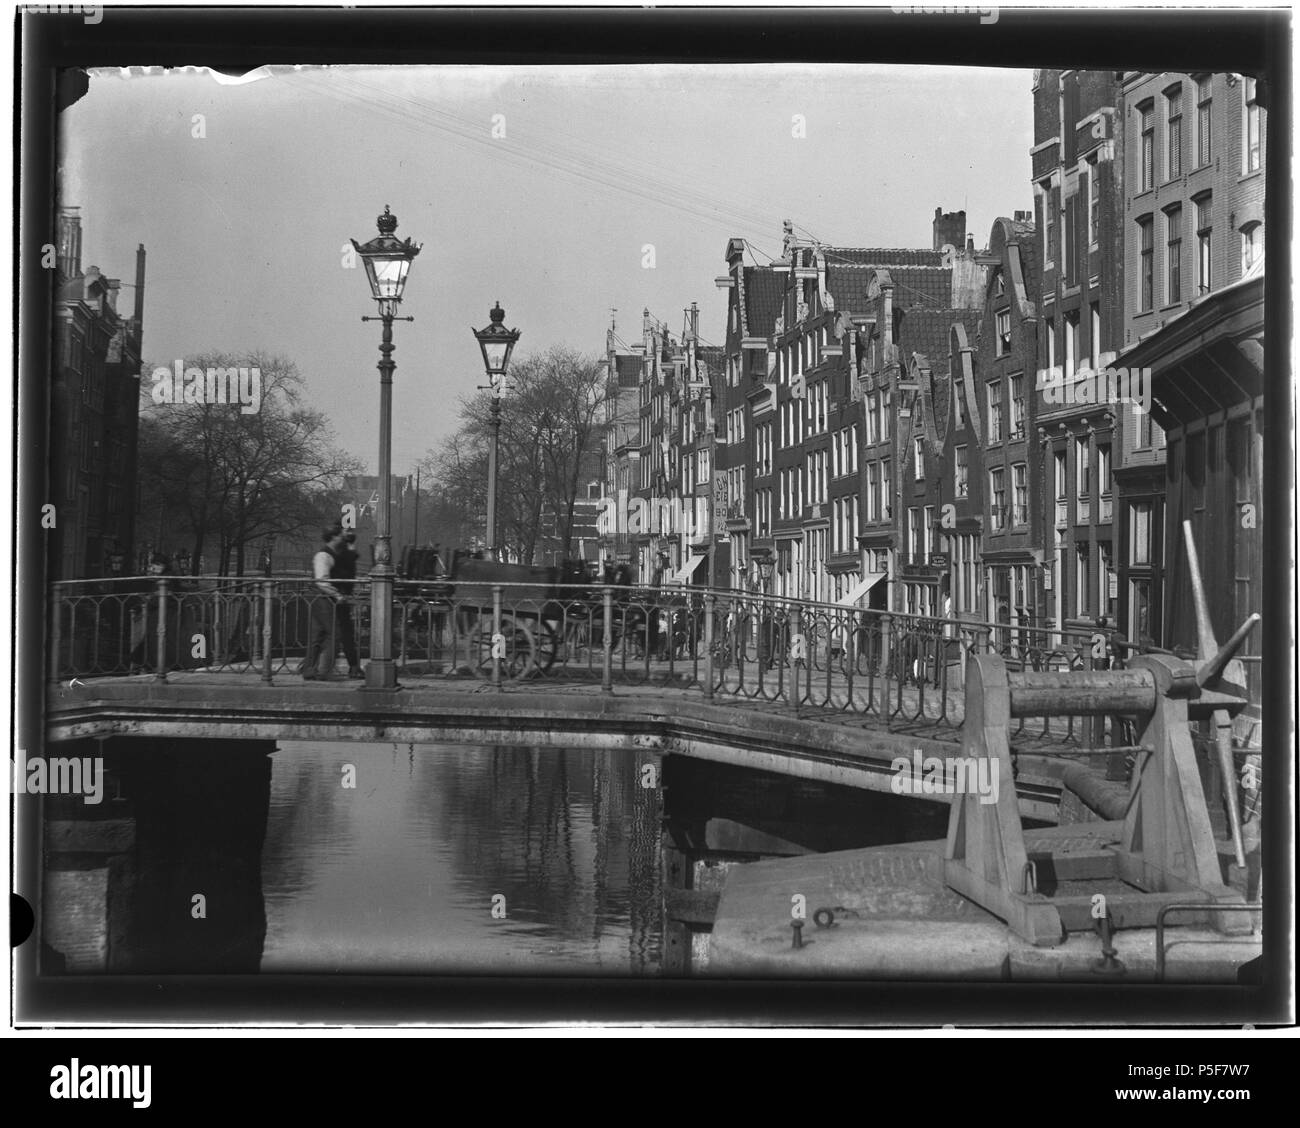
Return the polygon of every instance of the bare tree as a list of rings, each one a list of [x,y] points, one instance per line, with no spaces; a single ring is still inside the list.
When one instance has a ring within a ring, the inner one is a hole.
[[[327,417],[303,404],[301,376],[292,362],[282,357],[258,353],[240,357],[216,353],[195,358],[191,367],[204,369],[255,368],[261,377],[258,410],[246,414],[237,403],[189,402],[156,402],[148,382],[142,381],[139,451],[142,513],[158,507],[174,534],[191,537],[193,559],[196,564],[209,545],[216,543],[219,573],[226,574],[233,556],[234,574],[243,575],[247,546],[270,535],[295,535],[319,520],[319,495],[336,487],[344,474],[358,472],[360,461],[335,448]]]
[[[606,380],[599,360],[564,346],[554,346],[541,354],[519,360],[510,371],[510,390],[503,400],[498,452],[497,518],[500,545],[512,556],[529,563],[536,559],[546,515],[554,514],[559,554],[567,557],[571,551],[575,508],[587,481],[599,476]],[[487,453],[490,440],[490,392],[480,392],[461,401],[461,427],[442,447],[426,456],[425,465],[451,512],[459,513],[464,523],[475,527],[487,509]]]

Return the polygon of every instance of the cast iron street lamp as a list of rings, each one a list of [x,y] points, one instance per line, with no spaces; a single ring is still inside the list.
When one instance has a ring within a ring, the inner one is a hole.
[[[770,588],[775,562],[774,558],[768,554],[757,558],[757,564],[763,594],[770,594]]]
[[[399,223],[386,204],[384,214],[377,218],[378,237],[362,245],[353,240],[353,246],[364,263],[373,297],[378,304],[379,318],[363,316],[362,321],[380,320],[383,326],[378,367],[380,377],[379,499],[374,546],[374,564],[370,572],[371,596],[370,663],[366,670],[365,689],[396,690],[396,668],[392,658],[392,623],[393,571],[390,539],[392,378],[395,367],[393,360],[392,324],[394,320],[413,321],[411,317],[397,318],[395,312],[401,300],[409,268],[420,247],[408,240],[400,241],[393,235]]]
[[[482,351],[488,381],[487,390],[491,391],[488,501],[487,516],[487,552],[494,560],[497,554],[496,535],[496,496],[498,439],[501,423],[501,397],[505,390],[506,372],[514,346],[520,337],[519,330],[507,330],[504,326],[504,311],[497,301],[490,313],[491,323],[486,328],[473,331]]]

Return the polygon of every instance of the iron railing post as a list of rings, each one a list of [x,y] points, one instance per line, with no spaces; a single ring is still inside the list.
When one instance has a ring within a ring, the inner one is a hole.
[[[790,703],[797,716],[800,710],[800,697],[799,658],[795,653],[794,640],[799,639],[798,651],[802,656],[805,671],[810,669],[808,642],[803,633],[803,608],[797,602],[794,607],[793,628],[791,635],[791,683]]]
[[[706,654],[705,668],[704,697],[706,701],[712,701],[714,696],[714,676],[715,672],[713,648],[714,638],[714,627],[713,620],[716,597],[712,589],[707,589],[704,598],[705,615],[704,628],[705,633],[704,642]]]
[[[167,597],[167,580],[163,578],[158,581],[158,622],[156,632],[156,648],[157,668],[155,676],[156,681],[166,682],[166,619]]]
[[[603,588],[603,632],[602,645],[603,649],[602,666],[602,693],[612,693],[612,626],[613,608],[612,589],[607,583]]]
[[[53,618],[51,626],[51,660],[50,665],[51,681],[58,682],[61,671],[63,593],[61,584],[57,582],[53,586],[53,599],[52,610]]]
[[[491,653],[493,657],[493,684],[499,691],[502,685],[501,668],[502,659],[497,656],[497,640],[504,637],[501,630],[502,614],[502,590],[500,584],[494,584],[492,589],[493,593],[493,622],[491,644]]]
[[[270,685],[272,678],[273,658],[272,654],[273,642],[273,626],[274,602],[273,598],[274,582],[268,580],[263,582],[263,594],[262,653],[263,670],[262,675],[262,681]]]

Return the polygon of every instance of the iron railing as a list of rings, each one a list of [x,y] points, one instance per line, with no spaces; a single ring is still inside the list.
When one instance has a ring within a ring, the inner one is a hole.
[[[1122,655],[1108,632],[944,619],[718,589],[398,581],[395,588],[392,649],[403,680],[479,678],[503,687],[567,680],[597,682],[608,691],[616,685],[669,685],[698,690],[707,698],[726,696],[782,705],[792,710],[833,710],[879,717],[891,725],[961,726],[965,659],[969,654],[996,651],[1013,670],[1062,670],[1119,667]],[[133,577],[116,580],[65,581],[53,584],[48,663],[53,680],[147,674],[160,681],[181,670],[249,674],[263,679],[302,674],[314,641],[320,646],[319,672],[340,678],[351,631],[361,660],[369,653],[370,588],[358,580],[341,611],[306,578]],[[1105,719],[1055,718],[1016,731],[1021,738],[1098,745],[1107,737]],[[1116,720],[1110,724],[1111,743],[1132,745]]]

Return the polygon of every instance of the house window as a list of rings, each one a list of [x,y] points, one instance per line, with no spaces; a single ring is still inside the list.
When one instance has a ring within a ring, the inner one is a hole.
[[[1068,485],[1066,459],[1066,452],[1062,450],[1054,453],[1055,486],[1057,500],[1066,500],[1068,493]]]
[[[1079,317],[1077,313],[1069,313],[1064,316],[1065,340],[1065,377],[1068,381],[1076,375],[1080,354],[1080,348]]]
[[[1210,164],[1212,152],[1212,128],[1211,121],[1212,99],[1212,76],[1206,75],[1197,79],[1197,163],[1199,168]]]
[[[922,535],[923,543],[923,551],[927,558],[932,549],[938,546],[935,536],[934,506],[924,506],[923,515]]]
[[[1024,438],[1025,422],[1024,379],[1023,374],[1015,374],[1010,377],[1011,403],[1011,438]]]
[[[1098,302],[1090,303],[1090,347],[1095,369],[1101,367],[1103,349],[1101,329],[1101,321],[1100,306]]]
[[[878,520],[880,516],[880,493],[879,488],[880,468],[878,462],[872,461],[867,464],[867,491],[866,498],[867,502],[866,513],[867,520],[873,522]]]
[[[1138,412],[1138,424],[1137,449],[1163,449],[1166,445],[1163,429],[1153,421],[1149,411]]]
[[[1013,478],[1013,503],[1012,524],[1018,526],[1028,525],[1027,464],[1016,464],[1012,466]]]
[[[1197,260],[1196,264],[1197,294],[1202,295],[1210,292],[1211,286],[1212,207],[1212,197],[1208,192],[1195,200]]]
[[[1181,301],[1181,231],[1182,211],[1181,206],[1172,206],[1165,211],[1167,240],[1166,253],[1166,305],[1174,305]]]
[[[868,445],[874,445],[878,440],[877,413],[877,396],[874,392],[867,395],[865,403],[866,425],[866,440]]]
[[[1165,91],[1167,127],[1167,179],[1171,180],[1181,176],[1182,117],[1181,84]]]
[[[1088,240],[1090,247],[1095,247],[1098,242],[1099,220],[1100,188],[1097,157],[1090,157],[1087,163],[1088,189]]]
[[[1056,350],[1055,319],[1049,316],[1045,321],[1047,367],[1049,371],[1056,367]]]
[[[991,530],[1000,531],[1005,527],[1006,509],[1006,498],[1005,494],[1004,469],[999,467],[989,470]]]
[[[1153,220],[1150,215],[1138,220],[1140,236],[1140,283],[1139,312],[1147,312],[1153,309],[1154,297]]]
[[[1130,524],[1130,564],[1151,564],[1152,503],[1148,501],[1132,503],[1129,508]]]
[[[908,509],[908,543],[911,562],[915,563],[920,561],[922,552],[921,535],[921,517],[919,508],[913,507]]]
[[[1261,128],[1260,107],[1257,100],[1257,88],[1256,79],[1246,76],[1243,82],[1244,109],[1245,115],[1243,134],[1243,172],[1248,173],[1256,171],[1261,167]]]
[[[954,379],[952,389],[952,397],[954,408],[956,429],[965,428],[964,395],[964,390],[958,380]]]
[[[888,520],[892,518],[892,491],[891,460],[885,458],[881,463],[881,515],[883,519]]]
[[[1111,446],[1099,444],[1097,450],[1097,474],[1099,493],[1104,496],[1109,496],[1112,491],[1111,466]]]
[[[969,484],[968,473],[968,450],[965,445],[954,447],[954,471],[955,493],[956,497],[967,497]]]
[[[1154,187],[1154,105],[1151,100],[1139,106],[1141,147],[1140,165],[1141,169],[1141,190],[1145,191]]]
[[[1247,225],[1241,229],[1241,269],[1244,276],[1257,261],[1263,250],[1262,225],[1257,222]]]
[[[1011,322],[1010,309],[996,312],[995,355],[999,357],[1004,356],[1010,351],[1011,339]]]
[[[1040,227],[1043,233],[1043,258],[1045,267],[1050,267],[1053,261],[1053,254],[1056,230],[1055,211],[1054,213],[1051,184],[1050,178],[1041,182],[1038,186],[1038,194],[1041,201],[1042,217]]]
[[[999,443],[1002,438],[1002,416],[1001,381],[992,381],[987,384],[988,398],[988,419],[989,443]]]
[[[924,463],[922,439],[916,436],[913,441],[914,475],[914,480],[921,481],[924,479]]]
[[[1080,436],[1075,438],[1076,491],[1078,498],[1085,499],[1089,498],[1090,442],[1088,436]]]
[[[1076,546],[1076,570],[1075,607],[1076,615],[1080,617],[1085,616],[1088,612],[1089,572],[1089,547],[1087,542]]]

